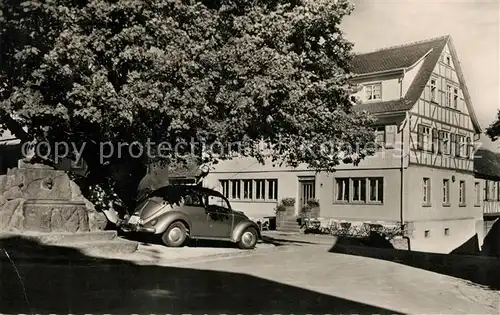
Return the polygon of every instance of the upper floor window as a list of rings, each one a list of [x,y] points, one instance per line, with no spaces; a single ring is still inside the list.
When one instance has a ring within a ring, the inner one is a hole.
[[[458,90],[456,87],[454,90],[453,101],[453,105],[455,109],[458,109],[458,101],[459,97]]]
[[[446,64],[449,66],[451,66],[451,57],[450,56],[446,56],[445,61],[446,59]]]
[[[375,133],[375,142],[380,145],[383,145],[385,142],[386,141],[385,136],[385,127],[381,126],[383,127],[377,127]]]
[[[369,84],[365,86],[366,92],[366,97],[368,101],[373,100],[381,100],[381,93],[382,85],[381,83],[377,83],[375,84]]]
[[[451,94],[452,95],[451,91],[452,87],[449,85],[447,85],[446,88],[446,104],[444,104],[448,107],[451,107],[452,98]]]
[[[449,145],[449,133],[445,131],[439,131],[439,132],[438,153],[443,154],[447,154],[451,153],[449,151],[450,146]]]
[[[430,99],[432,102],[436,102],[436,81],[435,79],[431,79],[430,82]]]
[[[418,128],[417,144],[419,150],[430,150],[431,145],[432,141],[431,138],[431,128],[423,125],[419,125]]]

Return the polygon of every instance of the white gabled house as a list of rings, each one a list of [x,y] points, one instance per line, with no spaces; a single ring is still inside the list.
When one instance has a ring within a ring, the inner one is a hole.
[[[253,217],[273,216],[275,207],[281,199],[291,197],[296,199],[295,215],[299,214],[301,208],[309,198],[318,199],[320,204],[320,217],[351,222],[381,222],[398,225],[403,222],[413,250],[448,253],[468,240],[477,233],[480,245],[484,235],[482,209],[476,206],[473,151],[474,141],[478,141],[481,131],[452,40],[450,36],[444,36],[356,55],[353,62],[354,78],[351,82],[359,86],[352,96],[358,102],[354,110],[366,110],[378,118],[376,125],[377,141],[383,144],[383,148],[375,155],[365,159],[357,167],[349,164],[340,165],[334,174],[318,173],[305,167],[274,167],[269,163],[263,166],[250,158],[237,158],[219,163],[206,179],[204,184],[209,187],[216,187],[231,201],[233,206]]]

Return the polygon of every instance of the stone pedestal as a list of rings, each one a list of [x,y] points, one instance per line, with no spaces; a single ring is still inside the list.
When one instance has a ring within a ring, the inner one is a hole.
[[[0,231],[12,231],[16,232],[23,231],[46,232],[86,232],[99,229],[103,224],[96,224],[89,219],[101,218],[100,213],[96,212],[92,205],[83,197],[79,188],[75,183],[71,181],[66,172],[57,170],[38,164],[26,164],[20,161],[19,168],[9,170],[8,174],[0,176]]]

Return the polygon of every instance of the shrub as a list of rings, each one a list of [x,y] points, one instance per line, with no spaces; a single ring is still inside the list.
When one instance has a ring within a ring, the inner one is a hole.
[[[315,208],[320,206],[319,201],[316,199],[309,199],[307,202],[308,209],[309,208]]]
[[[282,204],[280,204],[275,208],[275,212],[282,212],[286,211],[286,207]]]
[[[289,197],[287,198],[283,198],[281,202],[282,205],[285,206],[294,206],[295,204],[295,198]]]

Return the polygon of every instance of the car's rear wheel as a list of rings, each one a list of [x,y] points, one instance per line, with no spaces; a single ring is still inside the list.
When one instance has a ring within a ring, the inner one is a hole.
[[[187,229],[185,225],[181,222],[173,222],[167,229],[162,236],[162,241],[166,246],[171,247],[181,247],[185,243],[187,236]]]
[[[258,234],[256,229],[252,227],[247,227],[244,231],[242,235],[238,244],[239,248],[244,249],[253,249],[255,246],[258,240]]]

